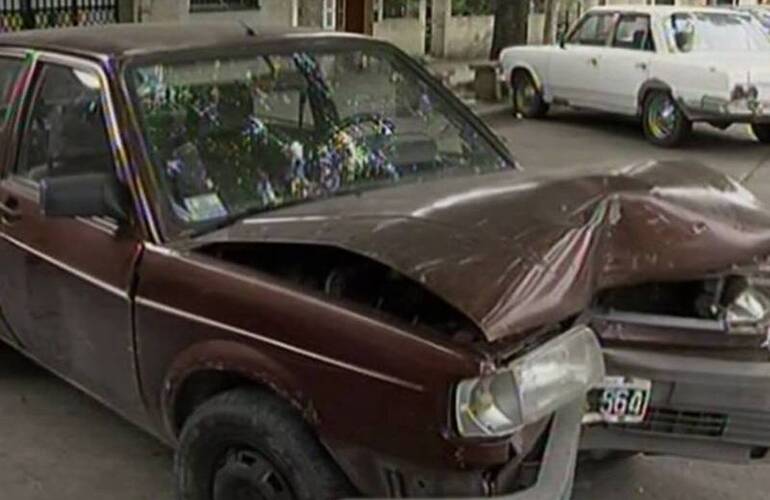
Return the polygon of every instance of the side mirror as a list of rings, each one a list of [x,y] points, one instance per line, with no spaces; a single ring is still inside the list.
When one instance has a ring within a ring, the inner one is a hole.
[[[566,33],[561,33],[558,37],[558,44],[561,49],[565,49],[566,47],[566,37],[567,39]]]
[[[47,177],[41,180],[39,191],[40,197],[40,204],[45,215],[52,217],[110,217],[120,221],[128,219],[127,205],[127,194],[123,186],[119,184],[113,175],[101,173],[88,173],[56,177]]]

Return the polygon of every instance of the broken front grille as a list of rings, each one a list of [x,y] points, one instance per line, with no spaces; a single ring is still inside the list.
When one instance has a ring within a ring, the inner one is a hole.
[[[650,407],[643,423],[639,424],[626,424],[621,427],[625,429],[637,432],[648,432],[662,434],[672,434],[688,436],[713,437],[720,437],[724,435],[728,420],[727,415],[723,414],[695,411],[685,411]]]

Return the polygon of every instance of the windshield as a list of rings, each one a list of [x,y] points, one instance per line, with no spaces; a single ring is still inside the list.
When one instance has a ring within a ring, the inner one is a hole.
[[[677,49],[682,52],[739,51],[751,51],[770,50],[770,42],[759,24],[750,16],[740,13],[716,13],[695,12],[674,14],[671,18],[669,29],[669,35]]]
[[[760,24],[762,28],[766,33],[770,33],[770,11],[763,9],[753,9],[751,12]]]
[[[388,51],[354,50],[341,52],[322,52],[267,55],[139,66],[131,71],[147,141],[160,180],[176,217],[187,224],[200,225],[214,221],[233,220],[250,213],[350,192],[357,192],[442,176],[475,175],[511,167],[511,163],[486,141],[475,127],[426,83],[421,76]]]

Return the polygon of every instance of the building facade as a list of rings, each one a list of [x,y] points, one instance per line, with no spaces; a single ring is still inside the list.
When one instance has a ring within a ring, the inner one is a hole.
[[[459,13],[457,6],[466,4],[457,0],[135,0],[135,19],[140,22],[161,22],[165,21],[200,22],[224,20],[235,20],[245,22],[256,29],[269,26],[310,27],[367,34],[391,41],[409,53],[415,55],[431,54],[437,57],[462,58],[478,58],[488,54],[491,45],[493,18],[490,11],[476,14],[465,11]]]

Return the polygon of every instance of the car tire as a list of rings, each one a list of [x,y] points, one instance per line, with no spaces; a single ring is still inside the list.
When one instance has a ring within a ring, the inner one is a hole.
[[[277,500],[328,500],[347,497],[354,493],[350,483],[293,407],[268,391],[236,389],[217,396],[200,406],[184,425],[175,459],[175,469],[177,481],[177,499],[182,500],[221,500],[239,498],[269,498]]]
[[[526,71],[519,70],[514,72],[512,79],[512,90],[511,95],[512,107],[514,115],[520,115],[526,118],[543,118],[547,113],[549,108],[548,104],[544,101],[542,93],[538,88],[532,76]]]
[[[669,92],[661,91],[652,91],[645,97],[642,112],[642,124],[645,136],[650,143],[662,147],[675,147],[683,143],[690,135],[692,131],[692,122],[687,118]]]
[[[752,131],[759,142],[770,144],[770,124],[763,123],[759,124],[754,123],[756,124],[751,124]]]

